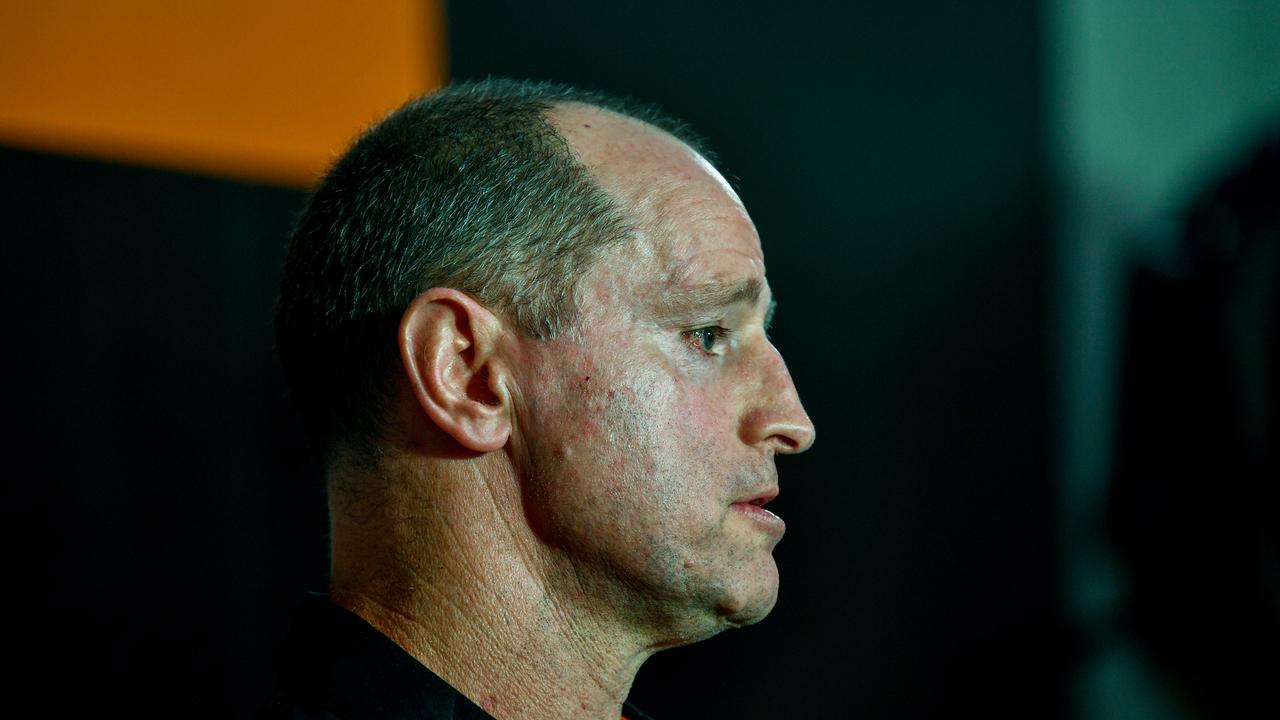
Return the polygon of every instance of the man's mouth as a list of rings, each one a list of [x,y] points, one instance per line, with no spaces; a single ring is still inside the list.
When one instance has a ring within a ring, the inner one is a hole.
[[[732,503],[731,507],[736,511],[740,512],[771,533],[775,533],[780,537],[785,530],[785,522],[779,517],[764,507],[779,494],[778,488],[772,487],[752,497]]]

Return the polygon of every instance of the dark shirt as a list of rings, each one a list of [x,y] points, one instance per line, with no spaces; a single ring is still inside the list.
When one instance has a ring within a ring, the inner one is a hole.
[[[330,603],[325,595],[313,594],[303,598],[286,649],[276,693],[258,720],[491,720],[491,716],[354,613]],[[651,720],[628,704],[623,709],[630,720]]]

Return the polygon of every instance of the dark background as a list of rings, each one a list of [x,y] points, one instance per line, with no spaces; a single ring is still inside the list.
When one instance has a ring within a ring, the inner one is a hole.
[[[928,14],[909,6],[834,6],[815,15],[761,2],[726,16],[721,6],[658,1],[642,12],[594,11],[589,32],[581,30],[581,8],[531,9],[529,4],[455,3],[452,14],[452,74],[459,79],[493,74],[550,77],[656,100],[709,135],[756,221],[780,306],[774,334],[819,433],[812,452],[779,462],[783,492],[777,503],[790,531],[776,553],[784,581],[776,612],[759,626],[655,657],[640,674],[632,697],[656,717],[943,716],[958,704],[1011,714],[1020,709],[1051,717],[1059,705],[1059,648],[1047,441],[1045,186],[1036,85],[1040,64],[1035,7],[1024,3],[935,5]]]
[[[1042,8],[1025,2],[789,5],[746,1],[723,7],[658,0],[638,6],[458,2],[449,7],[452,77],[544,77],[654,101],[707,134],[757,222],[779,306],[774,334],[819,433],[813,451],[779,462],[788,535],[776,552],[784,583],[775,613],[760,625],[657,656],[640,672],[632,699],[655,717],[1111,717],[1081,711],[1080,677],[1099,648],[1071,604],[1062,535],[1057,332],[1062,319],[1055,247],[1061,184],[1053,168],[1049,46],[1054,31]],[[326,525],[319,469],[306,450],[271,349],[270,312],[289,226],[304,197],[299,191],[2,149],[0,169],[9,397],[4,430],[10,451],[10,586],[19,684],[55,716],[111,705],[142,715],[164,712],[196,717],[244,717],[267,694],[296,597],[326,582]]]

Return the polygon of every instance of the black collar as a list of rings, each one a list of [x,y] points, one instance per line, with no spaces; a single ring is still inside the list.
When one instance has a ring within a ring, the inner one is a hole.
[[[259,718],[263,720],[494,720],[490,715],[357,615],[331,603],[324,594],[308,594],[301,602],[286,649],[278,689],[272,701]],[[623,707],[629,720],[647,720],[647,716],[628,704]]]
[[[264,718],[274,719],[335,718],[343,720],[493,720],[491,716],[354,613],[332,604],[324,594],[308,594],[301,602],[286,649],[278,691]]]

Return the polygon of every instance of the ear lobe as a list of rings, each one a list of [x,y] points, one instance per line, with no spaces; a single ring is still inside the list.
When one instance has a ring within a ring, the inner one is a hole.
[[[419,407],[433,424],[463,447],[476,452],[489,452],[505,446],[511,430],[505,390],[501,386],[504,378],[494,365],[494,351],[502,332],[502,324],[495,315],[464,293],[448,288],[433,288],[416,297],[402,316],[398,340],[406,377]]]

